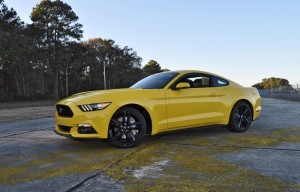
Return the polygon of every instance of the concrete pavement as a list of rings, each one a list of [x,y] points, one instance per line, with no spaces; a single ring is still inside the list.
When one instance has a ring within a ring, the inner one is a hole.
[[[140,146],[130,149],[118,149],[113,147],[106,141],[97,140],[75,141],[58,136],[53,133],[54,120],[50,118],[0,124],[0,191],[193,191],[300,191],[300,103],[273,99],[263,99],[263,110],[261,118],[253,123],[250,129],[245,133],[233,133],[222,127],[207,128],[191,131],[168,134],[157,137],[149,137]]]

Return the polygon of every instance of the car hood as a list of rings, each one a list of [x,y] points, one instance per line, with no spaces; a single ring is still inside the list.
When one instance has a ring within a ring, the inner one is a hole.
[[[129,93],[140,89],[125,88],[123,89],[117,89],[103,90],[91,91],[78,93],[70,96],[60,101],[59,102],[59,103],[63,103],[72,102],[78,104],[76,105],[87,104],[103,102],[111,102],[111,99],[116,96],[120,96],[125,95]]]

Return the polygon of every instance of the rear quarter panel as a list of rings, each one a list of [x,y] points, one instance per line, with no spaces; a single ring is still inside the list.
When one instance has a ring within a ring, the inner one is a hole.
[[[217,89],[219,90],[221,97],[220,112],[224,114],[221,124],[227,125],[229,122],[230,115],[233,107],[239,101],[244,100],[248,101],[251,105],[253,113],[253,120],[257,119],[260,115],[261,109],[261,98],[256,88],[248,87],[237,86],[233,85],[234,86],[220,87]]]

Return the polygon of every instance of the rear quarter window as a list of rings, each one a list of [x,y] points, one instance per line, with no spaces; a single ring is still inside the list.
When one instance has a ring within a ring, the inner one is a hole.
[[[218,77],[214,77],[214,85],[215,87],[219,87],[228,86],[229,85],[229,81],[226,80]]]

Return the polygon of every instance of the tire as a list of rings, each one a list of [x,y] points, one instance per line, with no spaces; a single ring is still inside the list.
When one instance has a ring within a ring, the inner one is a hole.
[[[252,119],[252,110],[250,105],[249,107],[249,104],[243,101],[239,101],[239,102],[235,104],[232,110],[230,117],[228,128],[230,131],[237,132],[244,132],[248,130],[251,125]]]
[[[147,124],[146,126],[146,121],[144,117],[137,109],[129,107],[124,107],[115,112],[115,113],[111,119],[109,124],[108,133],[108,139],[110,143],[117,147],[122,148],[128,148],[133,147],[137,145],[142,141],[146,134]]]

